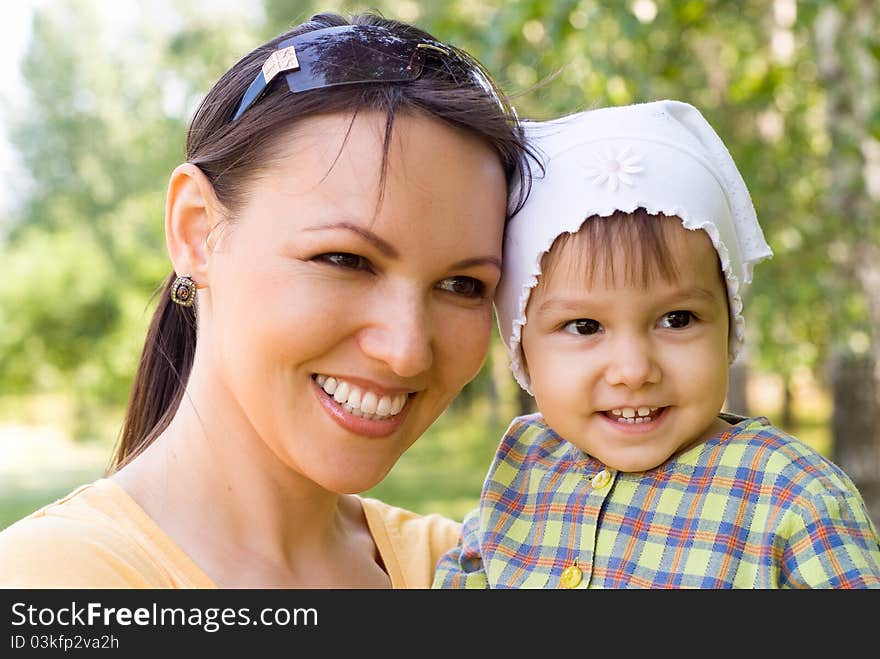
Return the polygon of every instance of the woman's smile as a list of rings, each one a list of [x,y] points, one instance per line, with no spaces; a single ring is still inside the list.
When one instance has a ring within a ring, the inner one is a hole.
[[[408,410],[407,404],[416,392],[384,393],[356,383],[344,378],[315,373],[312,377],[316,385],[315,389],[319,400],[323,408],[335,422],[352,433],[369,437],[385,437],[395,432],[402,422]]]

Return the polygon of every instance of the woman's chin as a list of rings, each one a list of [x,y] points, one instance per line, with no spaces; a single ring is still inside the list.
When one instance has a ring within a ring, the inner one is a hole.
[[[364,465],[359,465],[354,474],[349,471],[344,473],[326,474],[314,480],[326,490],[340,494],[358,494],[371,489],[380,483],[390,472],[392,465],[378,466],[372,469]]]

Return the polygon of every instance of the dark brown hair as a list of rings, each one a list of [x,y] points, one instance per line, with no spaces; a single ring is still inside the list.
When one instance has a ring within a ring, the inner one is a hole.
[[[592,287],[597,280],[605,286],[617,281],[612,254],[617,253],[624,255],[625,272],[619,273],[624,284],[645,289],[657,276],[669,283],[677,281],[679,274],[675,260],[671,254],[669,241],[674,239],[671,232],[673,228],[682,226],[680,217],[661,214],[652,214],[642,207],[630,212],[617,211],[606,217],[595,215],[588,217],[577,232],[562,234],[555,239],[550,249],[542,257],[542,280],[549,278],[559,266],[561,253],[570,249],[576,250],[574,258],[567,260],[571,267],[576,269],[585,286]],[[728,291],[720,260],[716,258],[718,275],[729,306]]]
[[[623,252],[626,272],[620,273],[626,285],[646,287],[656,275],[668,282],[675,281],[678,275],[675,263],[671,256],[666,233],[669,221],[681,222],[677,217],[649,214],[643,207],[629,213],[618,211],[607,217],[589,216],[576,233],[562,233],[542,259],[542,277],[549,277],[558,266],[560,253],[569,249],[576,249],[577,257],[569,261],[577,267],[587,286],[592,286],[597,279],[605,284],[615,281],[614,262],[610,255]]]
[[[326,12],[312,16],[309,21],[278,36],[247,54],[219,79],[200,104],[190,124],[186,142],[186,160],[200,168],[213,185],[217,198],[231,217],[242,205],[250,181],[271,163],[279,136],[300,120],[320,114],[349,112],[353,118],[359,111],[378,110],[387,114],[382,177],[383,182],[393,125],[396,112],[418,113],[459,127],[482,139],[495,150],[505,171],[509,188],[519,191],[511,205],[511,216],[520,209],[529,189],[531,155],[513,109],[477,61],[465,52],[451,46],[459,65],[485,78],[490,89],[475,83],[473,75],[463,77],[442,66],[427,66],[416,80],[404,82],[356,84],[291,93],[281,77],[271,83],[264,96],[234,123],[230,121],[246,90],[281,41],[313,30],[346,25],[381,26],[404,38],[435,40],[431,35],[415,27],[368,12],[347,18]],[[171,273],[163,284],[130,395],[127,412],[110,470],[115,471],[140,453],[168,426],[180,403],[193,362],[196,340],[196,309],[171,303],[169,293],[175,274]]]

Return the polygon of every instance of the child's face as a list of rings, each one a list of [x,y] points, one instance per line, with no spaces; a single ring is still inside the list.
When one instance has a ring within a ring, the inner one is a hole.
[[[666,235],[670,253],[679,275],[673,284],[655,274],[646,287],[625,283],[623,276],[596,277],[589,287],[577,260],[582,258],[572,242],[555,248],[550,256],[557,265],[542,276],[528,303],[522,346],[536,401],[548,424],[562,437],[613,469],[631,472],[652,469],[683,448],[707,438],[728,425],[716,418],[725,401],[728,372],[728,306],[716,253],[706,232],[685,230],[677,220],[667,220]],[[617,249],[611,256],[614,274],[626,272],[625,256]]]

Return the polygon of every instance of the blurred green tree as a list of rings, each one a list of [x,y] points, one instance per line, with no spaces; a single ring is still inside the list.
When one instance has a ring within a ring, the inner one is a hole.
[[[88,436],[96,431],[92,423],[102,406],[117,408],[125,402],[149,316],[147,306],[153,291],[171,267],[164,246],[164,195],[169,173],[182,159],[187,116],[208,86],[253,40],[237,18],[199,12],[194,2],[173,4],[180,27],[169,29],[160,9],[124,28],[108,23],[99,4],[82,0],[65,0],[36,10],[30,46],[22,68],[31,95],[28,110],[11,125],[12,139],[30,176],[32,186],[8,227],[1,254],[5,275],[0,284],[0,390],[7,394],[47,391],[68,393],[78,401],[75,435]]]
[[[824,273],[834,292],[829,305],[832,315],[832,386],[835,396],[833,417],[833,459],[853,477],[875,519],[880,518],[880,390],[877,366],[880,362],[880,165],[880,8],[876,3],[848,1],[821,7],[814,16],[812,33],[820,82],[825,92],[825,122],[829,136],[825,194],[822,205],[830,246]]]
[[[320,10],[350,12],[373,7],[388,17],[411,21],[476,55],[514,98],[521,117],[542,119],[595,106],[671,98],[687,100],[700,107],[725,139],[748,184],[775,258],[759,266],[745,303],[751,365],[789,382],[804,369],[821,378],[833,346],[877,353],[880,307],[877,280],[880,101],[877,90],[878,34],[877,7],[864,1],[716,0],[601,2],[597,0],[458,0],[443,3],[390,0],[372,2],[277,0],[232,7],[229,13],[251,8],[248,21],[193,0],[160,3],[120,37],[106,23],[97,3],[80,0],[61,0],[38,12],[24,72],[33,98],[28,112],[14,123],[14,139],[34,183],[1,248],[6,276],[0,287],[0,389],[8,393],[63,388],[79,397],[117,405],[125,399],[146,323],[150,295],[169,268],[162,235],[164,190],[170,169],[181,159],[187,117],[212,80],[259,39],[274,35]],[[516,398],[496,335],[492,356],[462,401]]]

